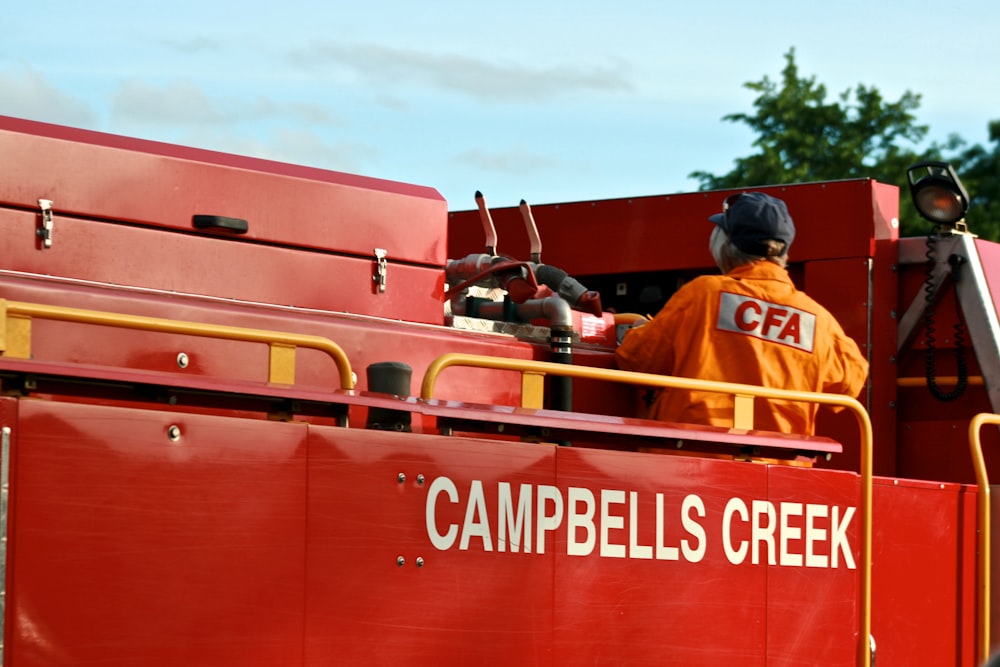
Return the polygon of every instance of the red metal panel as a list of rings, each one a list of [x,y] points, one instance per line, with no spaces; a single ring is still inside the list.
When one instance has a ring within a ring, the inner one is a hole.
[[[955,483],[974,483],[975,477],[968,446],[968,423],[975,412],[971,411],[968,417],[957,416],[953,418],[943,417],[938,421],[932,411],[946,412],[938,401],[931,396],[926,388],[913,388],[907,392],[923,392],[922,400],[913,400],[906,412],[923,408],[930,413],[927,419],[913,419],[901,423],[899,433],[900,460],[899,465],[899,476],[916,479],[931,479]],[[1000,439],[996,429],[988,427],[982,430],[983,450],[988,470],[996,470],[996,465],[1000,464]],[[979,412],[992,412],[987,404]]]
[[[896,338],[896,321],[890,318],[888,309],[875,313],[872,309],[873,276],[868,258],[843,259],[807,262],[804,267],[803,290],[835,315],[847,334],[857,343],[863,354],[869,358],[870,366],[868,388],[857,398],[869,408],[874,431],[879,434],[879,443],[890,443],[894,441],[895,429],[895,414],[890,408],[895,396],[895,382],[885,382],[885,378],[895,378],[895,367],[892,362]],[[830,462],[829,467],[858,471],[860,459],[860,429],[853,414],[846,411],[837,414],[826,408],[820,408],[817,423],[817,432],[836,439],[844,444],[844,453]],[[876,470],[890,474],[895,472],[895,447],[887,445],[877,447],[874,454]],[[872,322],[872,317],[881,318],[876,322]]]
[[[304,425],[21,400],[13,465],[18,480],[14,492],[13,563],[7,613],[9,640],[5,645],[6,660],[18,667],[97,664],[168,665],[301,665],[306,474]],[[179,426],[180,439],[171,441],[168,428]]]
[[[240,218],[249,221],[249,230],[242,238],[288,245],[325,249],[369,256],[375,247],[386,248],[391,256],[409,261],[442,266],[445,259],[446,203],[436,189],[93,132],[0,116],[0,151],[6,164],[17,165],[17,177],[0,181],[0,202],[37,211],[39,198],[51,199],[56,217],[55,243],[58,239],[61,215],[70,215],[140,223],[192,232],[192,215],[203,214]]]
[[[497,528],[499,483],[510,484],[515,501],[522,485],[552,485],[555,480],[555,451],[551,446],[454,439],[383,432],[378,434],[310,426],[306,663],[310,664],[419,665],[537,665],[566,664],[551,661],[553,557],[551,535],[543,554],[538,542],[501,538]],[[429,522],[441,535],[456,530],[448,548],[438,549],[429,541]],[[478,525],[477,535],[467,536],[464,527]]]
[[[976,494],[974,488],[956,485],[899,480],[877,479],[874,487],[873,540],[873,605],[872,628],[878,647],[877,664],[902,665],[979,665],[974,653],[976,556],[976,532],[975,528]]]
[[[14,665],[72,665],[118,661],[142,665],[309,664],[652,664],[714,665],[724,659],[751,665],[854,665],[857,619],[857,562],[859,517],[845,512],[857,503],[857,477],[849,473],[706,459],[368,431],[36,401],[0,401],[5,425],[16,413],[7,653]],[[893,664],[972,664],[975,496],[966,486],[878,481],[875,499],[874,629],[881,661]],[[169,441],[168,427],[180,426],[180,441]]]
[[[36,247],[37,214],[0,208],[0,255],[3,269],[172,292],[385,317],[432,324],[444,323],[444,272],[439,268],[396,263],[400,257],[390,250],[386,290],[380,293],[375,289],[373,248],[366,248],[367,257],[353,257],[189,235],[69,218],[58,219],[52,247],[43,251]]]
[[[661,665],[667,662],[691,667],[719,664],[720,646],[725,645],[726,660],[745,665],[765,665],[766,568],[759,565],[730,563],[723,550],[723,513],[730,498],[766,498],[766,467],[704,459],[656,455],[640,456],[594,450],[564,449],[559,451],[559,487],[588,489],[594,496],[597,535],[594,551],[585,557],[567,555],[569,532],[561,529],[557,543],[556,592],[556,663],[562,665],[587,664]],[[601,557],[601,543],[605,530],[608,544],[618,545],[625,556]],[[682,525],[685,498],[701,500],[705,515],[700,517],[697,505],[685,513],[693,528]],[[633,542],[652,548],[651,558],[639,558],[626,547]],[[736,521],[732,533],[734,543],[747,539],[747,531]],[[657,523],[663,525],[663,553],[657,558]],[[602,517],[602,498],[617,501],[608,505],[607,518]],[[576,529],[572,538],[576,543],[586,538],[585,530]],[[657,502],[662,502],[661,515],[657,514]]]
[[[608,532],[608,542],[620,547],[616,556],[599,557],[599,546],[587,557],[567,555],[568,533],[560,532],[556,573],[557,664],[583,664],[588,660],[628,665],[661,664],[667,655],[672,665],[718,665],[723,654],[728,663],[778,665],[853,665],[858,621],[856,604],[857,574],[843,557],[835,569],[830,562],[832,513],[856,504],[857,477],[851,474],[671,456],[645,456],[593,450],[561,449],[559,453],[559,486],[589,489],[597,497],[597,514],[615,524]],[[826,534],[813,534],[815,556],[826,556],[826,567],[806,566],[805,507],[799,515],[797,504],[814,504],[813,528]],[[679,548],[668,561],[655,557],[658,494],[662,494],[664,545]],[[857,518],[841,520],[848,525],[846,546],[857,563]],[[607,513],[600,509],[601,496],[612,491]],[[642,558],[642,544],[654,548]],[[578,542],[586,532],[576,529]]]
[[[856,662],[860,611],[859,591],[860,513],[858,476],[844,472],[815,474],[792,468],[771,466],[768,473],[769,499],[775,507],[777,566],[768,567],[767,586],[767,625],[768,667],[854,666]]]
[[[723,199],[734,191],[713,191],[697,193],[555,204],[532,204],[532,212],[545,248],[544,260],[576,276],[684,269],[714,269],[707,241],[713,227],[706,218],[721,211]],[[867,179],[823,183],[754,188],[784,199],[798,227],[792,251],[793,261],[872,256],[874,239],[896,236],[886,204],[899,195],[897,188]],[[483,252],[485,241],[477,210],[451,212],[449,224],[449,257],[460,257],[473,252]],[[505,207],[491,210],[498,237],[498,252],[521,259],[529,258],[528,242],[518,207]]]

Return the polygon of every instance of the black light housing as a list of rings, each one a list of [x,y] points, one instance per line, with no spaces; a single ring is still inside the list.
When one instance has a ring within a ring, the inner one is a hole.
[[[969,206],[969,197],[959,178],[950,164],[943,162],[927,161],[910,166],[907,170],[907,176],[912,199],[919,214],[929,221],[937,225],[956,228],[961,226]]]

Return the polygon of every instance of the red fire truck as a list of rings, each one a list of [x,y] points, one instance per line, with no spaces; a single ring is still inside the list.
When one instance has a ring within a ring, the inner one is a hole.
[[[915,200],[959,206],[959,214],[930,219],[927,237],[899,238],[899,189],[867,179],[758,188],[785,199],[799,227],[789,270],[796,283],[833,313],[871,361],[870,377],[859,399],[618,371],[612,355],[631,314],[654,313],[684,280],[715,270],[706,244],[728,190],[491,209],[482,196],[454,208],[430,188],[9,118],[0,118],[0,295],[2,664],[16,667],[106,665],[768,665],[980,665],[992,651],[990,470],[1000,463],[1000,336],[995,295],[1000,287],[1000,246],[969,234],[961,221],[968,198],[946,165],[921,165],[910,174]],[[693,388],[733,395],[733,424],[729,428],[651,421],[634,416],[645,392]],[[755,430],[754,405],[777,397],[820,404],[817,435]]]

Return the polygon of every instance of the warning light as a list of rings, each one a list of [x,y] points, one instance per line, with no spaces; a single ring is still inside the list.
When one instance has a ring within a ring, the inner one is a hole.
[[[912,199],[920,215],[936,225],[964,229],[964,219],[969,206],[969,196],[951,165],[947,163],[930,161],[912,165],[906,170]]]

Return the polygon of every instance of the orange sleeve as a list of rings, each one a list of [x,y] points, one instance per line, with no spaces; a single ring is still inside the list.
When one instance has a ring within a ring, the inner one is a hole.
[[[830,357],[827,361],[827,372],[824,381],[823,391],[857,397],[864,387],[868,374],[869,366],[868,362],[853,339],[846,335],[838,323],[833,319],[830,332],[833,339],[830,352]]]
[[[672,296],[654,318],[647,323],[629,330],[615,353],[618,369],[666,375],[673,375],[675,366],[675,337],[674,332],[683,329],[683,323],[693,298],[699,291],[697,279],[685,285]]]

